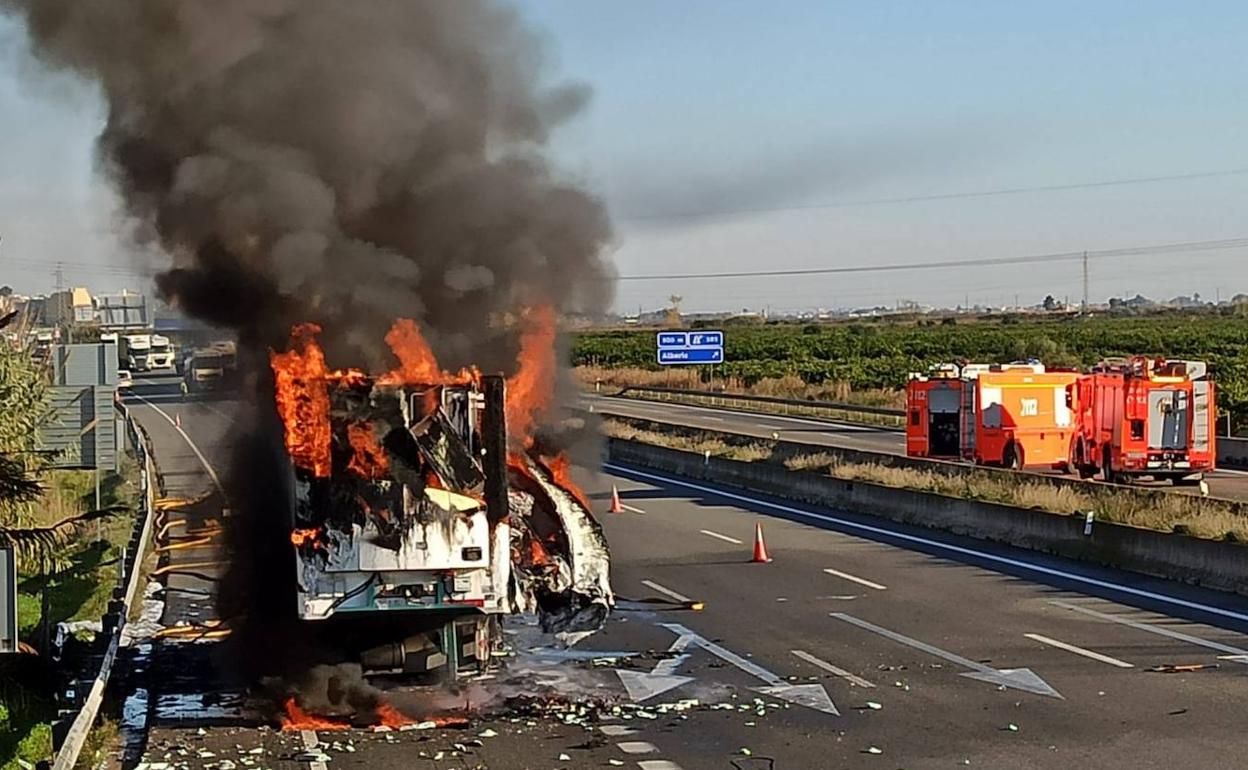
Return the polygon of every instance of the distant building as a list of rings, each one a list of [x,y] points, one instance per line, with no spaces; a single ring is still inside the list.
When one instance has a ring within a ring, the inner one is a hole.
[[[95,314],[102,329],[113,331],[140,330],[151,328],[151,318],[146,298],[143,294],[124,290],[119,293],[97,295],[95,305]]]
[[[49,296],[44,311],[44,323],[53,326],[60,326],[88,324],[95,322],[95,308],[92,297],[87,289],[79,287],[57,292]]]

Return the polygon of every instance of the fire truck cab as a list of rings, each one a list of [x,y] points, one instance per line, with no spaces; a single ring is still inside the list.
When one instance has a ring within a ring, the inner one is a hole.
[[[907,450],[908,456],[965,460],[978,464],[1020,469],[1024,467],[1066,469],[1076,428],[1070,393],[1079,376],[1075,371],[1051,371],[1035,361],[1009,364],[944,364],[935,366],[927,375],[912,375],[907,388]]]
[[[1216,454],[1215,437],[1215,388],[1202,361],[1170,360],[1138,356],[1127,359],[1108,360],[1098,365],[1078,382],[1079,434],[1072,452],[1073,465],[1085,479],[1098,474],[1106,481],[1125,481],[1143,476],[1179,484],[1197,484],[1214,466]]]

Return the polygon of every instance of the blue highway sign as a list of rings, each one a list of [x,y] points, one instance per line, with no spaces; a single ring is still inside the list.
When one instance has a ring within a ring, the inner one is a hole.
[[[688,346],[693,347],[723,347],[724,343],[724,336],[722,331],[713,331],[711,332],[692,332],[688,333]]]
[[[716,364],[724,362],[724,335],[722,331],[697,332],[659,332],[656,336],[658,363],[662,365],[701,364]]]
[[[723,348],[685,348],[683,349],[659,349],[658,354],[658,363],[663,364],[714,364],[723,362]]]

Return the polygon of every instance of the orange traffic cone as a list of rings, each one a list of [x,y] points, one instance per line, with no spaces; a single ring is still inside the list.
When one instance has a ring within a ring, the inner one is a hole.
[[[770,563],[772,560],[768,553],[765,545],[761,523],[756,524],[752,563]]]
[[[625,512],[617,488],[613,485],[612,492],[611,503],[608,513],[621,514]]]

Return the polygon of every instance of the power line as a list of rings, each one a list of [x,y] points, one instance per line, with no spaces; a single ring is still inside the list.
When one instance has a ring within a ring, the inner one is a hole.
[[[1079,260],[1094,259],[1217,250],[1248,247],[1248,238],[1235,238],[1223,240],[1198,241],[1130,247],[1125,248],[977,259],[948,260],[932,262],[916,262],[881,265],[864,265],[818,268],[672,274],[619,275],[618,281],[677,280],[693,280],[731,278],[799,276],[920,270],[1041,263]]]
[[[975,191],[960,191],[922,195],[826,202],[785,206],[749,207],[678,212],[660,212],[614,217],[619,222],[655,222],[706,219],[754,214],[791,212],[913,203],[1088,189],[1248,175],[1248,167],[1218,171],[1208,171],[1059,184],[1012,187]]]

